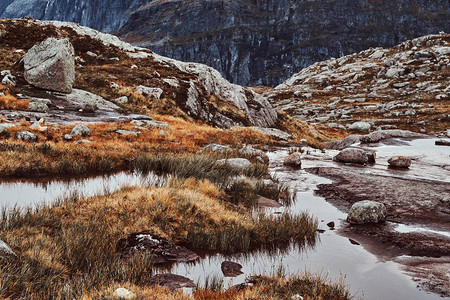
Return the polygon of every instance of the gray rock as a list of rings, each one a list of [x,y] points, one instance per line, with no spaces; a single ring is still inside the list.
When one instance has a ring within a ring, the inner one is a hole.
[[[379,202],[364,200],[365,201],[360,201],[353,204],[349,212],[347,217],[347,221],[352,224],[358,224],[377,223],[384,222],[386,218],[387,212],[385,205]]]
[[[34,101],[29,103],[29,110],[31,111],[43,113],[47,113],[49,111],[49,107],[44,103],[36,101]]]
[[[236,277],[242,274],[243,274],[242,269],[242,265],[238,263],[229,261],[225,261],[221,263],[221,268],[222,272],[225,277]]]
[[[122,136],[138,136],[141,132],[136,131],[122,130],[118,129],[120,130],[116,130],[115,132]]]
[[[252,166],[252,163],[248,160],[244,158],[232,158],[228,159],[224,159],[218,160],[217,161],[216,163],[219,165],[226,165],[230,166],[234,168],[246,168]]]
[[[137,126],[141,126],[157,128],[168,129],[169,127],[168,123],[159,121],[147,120],[134,120],[130,122],[130,123]]]
[[[405,130],[396,129],[393,129],[389,130],[382,130],[370,133],[370,134],[360,137],[361,144],[362,143],[373,143],[378,142],[385,139],[394,138],[423,138],[427,137],[427,135],[415,132],[413,132]]]
[[[388,162],[391,167],[402,168],[409,168],[409,167],[411,164],[411,160],[409,157],[405,156],[394,156],[390,158],[389,158]]]
[[[74,135],[81,136],[87,136],[91,134],[92,132],[88,127],[82,124],[77,124],[72,130],[70,134],[72,136],[76,136]]]
[[[446,132],[447,137],[449,137],[450,139],[450,129],[447,129]],[[449,48],[450,48],[450,47],[449,46]]]
[[[286,157],[283,163],[284,165],[296,168],[300,168],[302,162],[301,162],[303,157],[301,153],[297,152],[294,153]]]
[[[42,126],[42,121],[35,121],[30,127],[30,129],[35,130],[37,130],[43,132],[48,130],[48,127],[44,126]]]
[[[164,91],[160,88],[153,88],[140,85],[135,89],[135,90],[144,96],[160,99],[161,96],[163,92]]]
[[[114,99],[114,102],[118,104],[127,104],[128,102],[128,98],[127,96],[124,96]]]
[[[63,137],[64,140],[69,141],[73,139],[73,136],[69,134],[65,134]]]
[[[7,85],[16,86],[16,80],[15,76],[13,76],[9,70],[6,70],[1,72],[1,75],[4,76],[1,82],[3,85]]]
[[[435,145],[444,146],[450,146],[450,140],[440,139],[442,140],[439,140],[435,141]]]
[[[82,140],[76,141],[75,143],[76,145],[85,144],[90,144],[91,142],[91,141],[84,139]]]
[[[209,151],[223,153],[232,151],[232,148],[229,146],[217,144],[210,144],[202,148],[202,151]]]
[[[371,126],[369,123],[361,121],[359,121],[352,124],[347,127],[350,131],[352,131],[360,133],[369,133],[370,131]]]
[[[254,127],[253,127],[250,127],[257,130],[263,133],[271,136],[277,139],[278,140],[287,141],[293,139],[293,137],[289,134],[285,132],[275,128]]]
[[[332,141],[325,143],[325,149],[341,150],[346,148],[354,144],[359,143],[362,136],[360,135],[351,135],[342,140],[338,140]]]
[[[348,148],[343,150],[339,153],[333,158],[336,161],[347,163],[366,164],[369,160],[367,154],[364,150],[360,149],[352,148]]]
[[[75,77],[74,49],[69,40],[70,39],[62,39],[48,38],[48,39],[33,47],[23,56],[24,68],[24,77],[27,82],[39,88],[67,93],[71,93]]]
[[[37,136],[34,134],[28,131],[22,131],[17,133],[16,137],[24,141],[29,142],[33,142],[37,141]]]
[[[17,256],[12,250],[4,241],[0,239],[0,257],[4,257],[13,258],[17,257]]]
[[[159,132],[159,135],[163,136],[167,136],[166,135],[165,131],[161,129]]]
[[[118,288],[113,292],[113,296],[119,299],[119,300],[123,300],[134,299],[136,295],[132,292],[125,288]]]
[[[268,163],[269,162],[269,158],[267,154],[264,151],[257,149],[250,145],[247,145],[243,147],[239,152],[243,154],[243,155],[247,155],[254,158],[258,159],[258,157],[261,158],[264,163]]]

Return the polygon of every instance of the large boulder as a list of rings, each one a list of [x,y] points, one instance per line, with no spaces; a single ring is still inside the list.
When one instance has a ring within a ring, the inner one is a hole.
[[[389,158],[388,162],[391,167],[400,168],[409,168],[409,167],[411,164],[411,158],[410,158],[406,156],[392,156],[394,157]]]
[[[340,162],[347,163],[364,164],[368,163],[369,159],[367,154],[364,150],[355,148],[347,148],[338,153],[333,159]]]
[[[91,134],[93,132],[85,125],[81,124],[77,124],[72,130],[70,134],[70,135],[75,136],[87,136]]]
[[[377,223],[384,222],[386,218],[387,212],[385,205],[379,202],[364,200],[365,201],[360,201],[353,204],[349,212],[347,217],[347,221],[352,224],[358,224]]]
[[[48,38],[48,39],[33,47],[23,56],[24,70],[24,77],[27,82],[39,88],[66,93],[71,93],[75,77],[74,48],[68,39],[64,39]]]

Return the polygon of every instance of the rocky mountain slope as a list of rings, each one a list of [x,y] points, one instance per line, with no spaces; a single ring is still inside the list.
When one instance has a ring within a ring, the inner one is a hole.
[[[218,127],[227,128],[238,125],[252,125],[266,127],[273,127],[277,121],[277,113],[263,97],[249,89],[229,83],[215,70],[204,65],[193,63],[186,63],[159,56],[146,49],[136,48],[127,43],[121,41],[116,37],[70,23],[20,19],[22,20],[0,20],[0,51],[3,58],[0,62],[4,84],[14,86],[11,93],[25,99],[32,99],[53,97],[31,87],[23,80],[21,65],[16,63],[29,48],[49,37],[68,38],[74,47],[76,66],[75,88],[93,93],[109,100],[113,100],[124,107],[136,112],[146,113],[150,111],[181,116],[193,120],[199,120]]]
[[[276,108],[289,113],[296,118],[323,125],[330,130],[348,129],[366,133],[377,128],[395,128],[412,129],[418,132],[433,132],[443,131],[450,127],[450,34],[440,34],[426,36],[409,41],[388,49],[376,48],[340,58],[317,63],[303,70],[272,90],[266,91],[265,95]]]
[[[8,0],[0,6],[0,16],[17,17],[28,15],[36,18],[72,21],[105,31],[119,31],[121,38],[138,45],[147,47],[162,55],[185,61],[202,62],[216,69],[230,81],[244,85],[262,85],[275,86],[303,68],[319,61],[361,51],[370,47],[389,47],[412,38],[442,31],[450,32],[450,13],[448,0],[406,0],[398,1],[376,0],[359,1],[341,0],[311,1],[278,0],[250,1],[199,0],[191,1],[148,1],[140,0],[110,1],[78,0],[67,1],[57,0]]]

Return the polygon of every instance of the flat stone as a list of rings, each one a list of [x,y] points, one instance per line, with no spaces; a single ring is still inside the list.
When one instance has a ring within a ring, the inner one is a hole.
[[[282,205],[276,201],[262,196],[258,196],[256,203],[259,205],[257,206],[268,208],[279,208],[283,206],[284,205]]]
[[[232,149],[230,146],[217,144],[210,144],[202,148],[202,151],[209,151],[223,153],[232,151]]]
[[[293,137],[289,134],[285,132],[275,128],[254,127],[253,127],[250,127],[257,130],[263,133],[271,136],[279,140],[286,141],[293,139]]]
[[[168,123],[159,121],[147,120],[134,120],[130,122],[130,123],[137,126],[141,126],[157,128],[168,129],[169,127]]]
[[[18,132],[16,135],[16,137],[24,141],[29,142],[33,142],[37,141],[37,136],[35,134],[28,131],[21,131],[23,132]]]
[[[44,103],[35,101],[33,101],[29,103],[29,111],[39,112],[42,113],[46,113],[49,111],[49,107]]]
[[[122,136],[138,136],[141,132],[136,131],[122,130],[118,129],[120,130],[116,130],[115,132]]]

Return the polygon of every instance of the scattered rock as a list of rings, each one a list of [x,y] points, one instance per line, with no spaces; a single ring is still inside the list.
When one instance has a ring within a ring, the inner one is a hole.
[[[354,245],[359,245],[361,244],[356,241],[350,238],[349,239],[350,243]]]
[[[278,140],[287,141],[293,139],[293,137],[289,134],[285,132],[275,128],[254,127],[253,127],[250,127],[257,130],[263,133],[271,136]]]
[[[223,153],[232,151],[232,148],[229,146],[217,144],[210,144],[202,148],[202,151],[209,151]]]
[[[369,133],[370,131],[371,126],[370,124],[366,122],[359,121],[352,124],[347,127],[350,131],[352,131],[360,133]]]
[[[420,138],[427,137],[427,135],[415,132],[413,132],[405,130],[395,129],[391,129],[393,130],[380,130],[361,137],[360,138],[360,142],[363,143],[375,143],[380,141],[383,140],[391,138]]]
[[[15,76],[13,76],[9,70],[3,70],[5,71],[1,71],[1,76],[4,76],[1,82],[3,85],[7,85],[16,86],[16,80]]]
[[[302,160],[303,156],[301,153],[297,152],[294,153],[286,157],[283,163],[285,165],[291,167],[297,168],[301,168]]]
[[[259,161],[263,163],[267,163],[269,162],[269,158],[267,154],[264,151],[257,149],[250,145],[247,145],[243,147],[239,152],[244,155],[248,155],[254,158],[258,159],[258,156],[263,161]]]
[[[70,134],[72,136],[87,136],[91,134],[92,132],[88,127],[82,124],[77,124],[72,130]]]
[[[136,295],[132,292],[125,288],[118,288],[113,292],[113,296],[118,298],[119,300],[123,300],[134,299]]]
[[[149,285],[157,285],[169,288],[169,289],[190,288],[195,288],[196,286],[192,280],[188,278],[182,276],[169,273],[165,273],[167,274],[158,274],[151,277],[148,282]]]
[[[386,208],[383,203],[367,200],[363,200],[365,201],[360,201],[353,204],[349,212],[347,217],[347,221],[352,224],[358,224],[377,223],[384,222],[386,218],[387,212]]]
[[[225,277],[236,277],[242,274],[245,274],[240,270],[242,269],[242,265],[238,263],[229,261],[225,261],[221,263],[221,269]]]
[[[0,239],[0,257],[12,258],[16,258],[17,256],[12,250],[4,241]]]
[[[391,167],[402,168],[409,168],[409,167],[411,164],[411,160],[409,157],[405,156],[395,156],[390,158],[389,158],[388,162]]]
[[[332,222],[328,222],[327,225],[330,229],[334,229],[335,227],[335,222],[331,221]]]
[[[362,136],[360,135],[351,135],[342,140],[338,140],[332,141],[325,143],[325,148],[328,149],[338,150],[342,150],[354,144],[359,143]]]
[[[257,206],[268,208],[278,208],[282,207],[282,205],[276,201],[262,196],[258,196],[256,203],[259,205]]]
[[[114,99],[114,102],[118,104],[127,104],[128,102],[128,98],[127,96],[124,96]]]
[[[225,159],[217,160],[216,164],[217,163],[219,165],[227,165],[234,168],[242,168],[240,169],[251,167],[252,165],[252,163],[248,160],[244,158],[231,158],[229,159]]]
[[[118,129],[120,130],[116,130],[115,132],[122,136],[135,136],[137,137],[141,132],[136,131],[122,130]]]
[[[159,132],[159,135],[162,136],[166,136],[166,135],[165,131],[161,129]]]
[[[339,154],[334,157],[333,160],[345,163],[347,163],[366,164],[369,160],[367,154],[364,150],[360,149],[352,148],[349,148],[342,150]]]
[[[76,145],[85,144],[90,144],[91,142],[91,141],[84,139],[82,140],[76,141],[75,143]]]
[[[198,259],[198,255],[194,252],[184,247],[173,244],[167,240],[148,231],[133,233],[126,238],[119,240],[117,246],[117,250],[126,256],[138,252],[150,252],[154,258],[153,262],[156,264],[175,262],[189,262]]]
[[[377,163],[376,162],[376,152],[372,151],[374,152],[366,152],[368,159],[368,163],[373,164]]]
[[[41,120],[34,122],[30,127],[30,129],[35,130],[39,130],[37,131],[43,132],[48,130],[48,127],[44,126],[42,126],[43,120],[42,122],[42,118]]]
[[[70,39],[64,39],[48,38],[48,39],[33,47],[23,56],[24,68],[24,77],[27,82],[39,88],[66,93],[70,93],[75,79],[74,49],[69,40]]]
[[[63,137],[64,140],[69,141],[73,139],[73,136],[69,134],[65,134]]]
[[[159,121],[147,120],[134,120],[130,122],[130,123],[137,126],[143,126],[157,128],[168,129],[169,127],[168,123]]]
[[[153,88],[140,85],[135,89],[135,90],[144,96],[160,99],[161,96],[163,92],[164,91],[160,88]]]
[[[16,137],[24,141],[29,142],[33,142],[37,141],[37,136],[34,134],[28,131],[22,131],[17,133]]]
[[[33,101],[29,103],[29,111],[31,111],[43,113],[47,113],[49,111],[49,107],[45,103]]]

